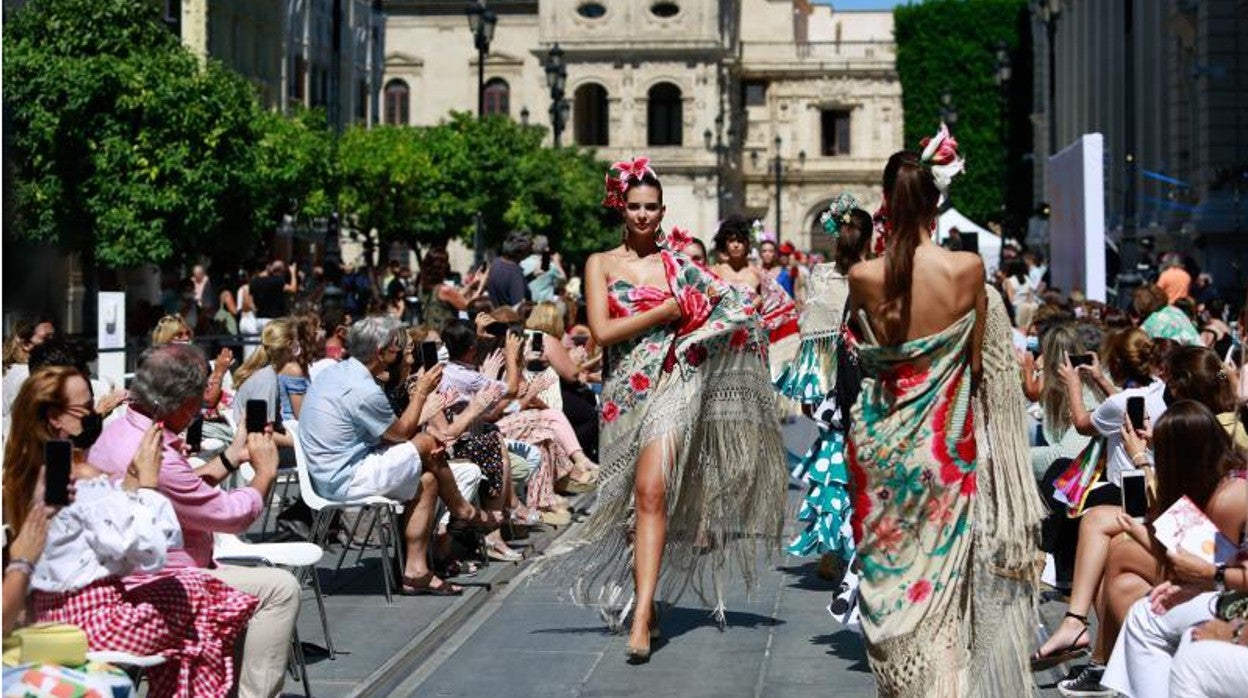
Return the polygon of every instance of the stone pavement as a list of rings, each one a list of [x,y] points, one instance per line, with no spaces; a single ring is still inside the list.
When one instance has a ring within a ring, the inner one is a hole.
[[[607,634],[594,610],[579,608],[566,599],[564,581],[530,577],[526,564],[494,563],[473,578],[456,581],[474,585],[460,598],[396,597],[394,605],[387,605],[382,592],[379,557],[370,551],[358,567],[352,552],[336,584],[331,580],[338,549],[329,550],[320,568],[337,656],[333,661],[312,645],[325,645],[310,591],[299,620],[299,631],[308,649],[308,669],[313,696],[329,698],[341,696],[505,696],[509,698],[560,696],[622,696],[642,693],[652,696],[874,696],[874,685],[858,635],[839,626],[825,611],[832,588],[814,574],[815,561],[784,556],[760,567],[759,585],[751,599],[739,584],[727,590],[729,612],[725,632],[717,630],[693,596],[665,614],[662,625],[666,640],[657,647],[649,664],[635,668],[624,663],[625,637]],[[1056,696],[1055,675],[1038,675],[1039,696]],[[1059,618],[1064,607],[1047,603],[1041,612],[1050,628]],[[545,548],[559,532],[549,531],[532,537],[534,548]],[[301,695],[303,685],[287,680],[287,695]]]

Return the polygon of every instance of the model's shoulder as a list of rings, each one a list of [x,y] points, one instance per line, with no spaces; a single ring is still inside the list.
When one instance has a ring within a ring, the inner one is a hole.
[[[853,265],[846,276],[847,276],[852,284],[875,279],[882,278],[885,272],[885,261],[883,257],[862,261]]]

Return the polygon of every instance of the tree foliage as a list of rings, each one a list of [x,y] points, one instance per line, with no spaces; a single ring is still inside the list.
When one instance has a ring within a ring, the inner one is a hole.
[[[249,83],[214,62],[201,66],[158,21],[156,5],[125,0],[33,0],[15,14],[6,28],[6,107],[12,119],[16,235],[29,239],[59,243],[108,267],[230,253],[254,241],[248,182],[254,171],[260,111]]]
[[[542,148],[543,129],[523,126],[500,116],[483,120],[458,112],[441,124],[429,127],[356,127],[345,133],[339,148],[342,211],[356,214],[363,229],[376,228],[385,239],[415,244],[443,244],[452,238],[472,242],[478,211],[482,213],[486,245],[497,245],[512,228],[547,235],[565,255],[578,259],[605,245],[616,234],[600,204],[603,165],[589,153],[568,149]]]
[[[959,117],[951,127],[967,164],[965,174],[955,179],[950,194],[953,204],[971,218],[980,221],[1002,217],[1003,210],[1025,216],[1031,185],[1023,155],[1031,150],[1026,116],[1029,112],[1030,66],[1026,0],[927,0],[923,3],[898,6],[894,11],[898,74],[902,85],[906,145],[916,149],[921,139],[934,133],[941,117],[941,95],[948,92]],[[1011,55],[1013,79],[1005,96],[995,82],[997,45],[1004,40]]]

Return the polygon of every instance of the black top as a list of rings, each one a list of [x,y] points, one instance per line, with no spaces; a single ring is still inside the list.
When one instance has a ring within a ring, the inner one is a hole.
[[[528,289],[523,272],[518,264],[505,258],[500,257],[491,264],[486,285],[486,289],[491,299],[497,305],[515,306],[526,300]]]
[[[255,306],[255,313],[258,318],[276,318],[285,316],[287,312],[287,298],[284,290],[285,280],[278,276],[263,276],[254,278],[249,282],[249,290]]]

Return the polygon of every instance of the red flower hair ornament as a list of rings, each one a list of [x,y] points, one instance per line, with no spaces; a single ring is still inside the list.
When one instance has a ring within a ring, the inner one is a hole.
[[[646,174],[657,179],[657,175],[651,167],[649,158],[643,157],[636,157],[629,161],[620,161],[613,164],[608,168],[604,182],[606,193],[602,204],[606,207],[621,210],[626,206],[625,195],[629,187],[630,182],[640,182]]]

